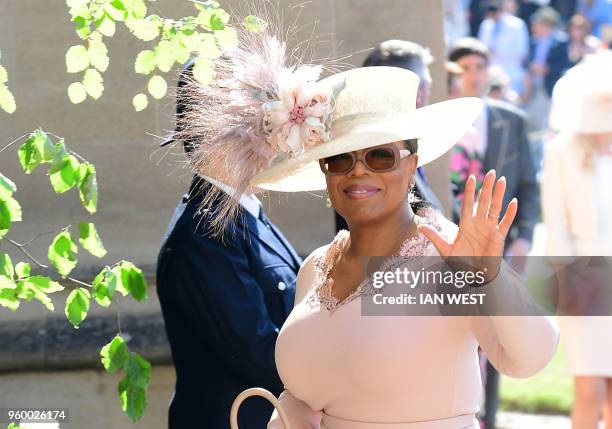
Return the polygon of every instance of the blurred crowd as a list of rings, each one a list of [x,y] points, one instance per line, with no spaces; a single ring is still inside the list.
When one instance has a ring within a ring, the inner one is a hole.
[[[489,50],[488,85],[487,96],[517,105],[528,113],[528,131],[537,163],[542,161],[542,149],[540,144],[548,127],[548,118],[553,87],[557,81],[567,70],[581,61],[585,56],[603,48],[609,48],[612,41],[612,0],[444,0],[444,20],[447,46],[452,46],[460,39],[467,37],[478,38]]]

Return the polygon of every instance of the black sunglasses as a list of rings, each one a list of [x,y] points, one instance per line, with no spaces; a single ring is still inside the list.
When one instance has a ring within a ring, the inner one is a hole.
[[[344,153],[324,158],[319,160],[321,170],[327,175],[342,175],[351,171],[354,167],[357,161],[362,161],[365,167],[372,172],[379,173],[391,171],[398,167],[400,160],[412,154],[412,151],[405,149],[400,149],[394,144],[374,147],[362,151],[359,156],[357,151]]]

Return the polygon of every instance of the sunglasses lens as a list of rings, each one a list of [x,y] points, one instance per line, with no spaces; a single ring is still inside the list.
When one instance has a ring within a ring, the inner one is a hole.
[[[367,152],[365,156],[365,160],[369,168],[375,171],[382,171],[391,169],[395,163],[395,154],[393,150],[389,148],[377,148],[371,150]]]
[[[353,158],[349,153],[345,153],[325,158],[324,163],[326,170],[332,173],[340,173],[347,172],[351,169],[353,164]]]

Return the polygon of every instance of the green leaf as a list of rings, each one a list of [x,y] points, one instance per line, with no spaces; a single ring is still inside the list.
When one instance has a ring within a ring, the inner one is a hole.
[[[121,261],[120,266],[119,264],[120,272],[121,284],[125,290],[131,294],[137,301],[142,301],[146,299],[148,287],[146,280],[142,271],[132,263],[127,261]]]
[[[73,19],[76,24],[76,32],[79,37],[84,40],[88,38],[91,34],[91,18],[85,18],[81,16],[78,16]]]
[[[22,212],[21,207],[17,201],[12,196],[9,195],[5,196],[0,196],[0,238],[2,238],[11,227],[12,222],[17,222],[22,220]]]
[[[18,262],[15,266],[15,273],[17,277],[21,279],[27,277],[31,276],[31,268],[29,263],[23,262]]]
[[[65,57],[67,69],[68,73],[77,73],[82,71],[86,69],[89,65],[89,60],[86,47],[82,45],[76,45],[70,47],[66,53]]]
[[[55,145],[55,157],[53,161],[53,163],[58,162],[65,156],[68,154],[68,151],[66,150],[65,143],[63,138],[60,138]]]
[[[5,66],[0,65],[0,83],[4,83],[7,82],[8,78],[8,75],[6,69],[3,67]]]
[[[48,172],[51,184],[56,193],[63,193],[77,185],[78,173],[80,164],[76,157],[70,154],[66,154],[55,162],[49,170]]]
[[[148,105],[148,99],[145,93],[140,93],[135,96],[134,96],[132,101],[133,103],[134,108],[137,112],[140,111],[144,110]]]
[[[12,311],[15,311],[19,306],[19,301],[17,297],[16,285],[13,281],[4,276],[0,276],[0,306],[8,308]]]
[[[110,37],[114,35],[116,27],[114,20],[110,16],[105,14],[101,19],[97,27],[98,31],[105,36]]]
[[[92,214],[96,212],[98,200],[98,192],[96,171],[94,166],[89,163],[84,163],[79,166],[78,179],[78,184],[80,199],[85,209]]]
[[[210,27],[213,31],[222,30],[225,28],[225,24],[221,18],[218,14],[212,14],[210,18]]]
[[[94,20],[94,27],[97,27],[96,28],[95,32],[101,34],[97,29],[97,28],[101,23],[104,17],[105,13],[103,7],[101,7],[97,4],[94,4],[97,3],[103,3],[97,0],[94,3],[90,8],[93,20]]]
[[[77,261],[75,255],[78,251],[77,247],[68,231],[63,231],[56,236],[48,249],[48,258],[60,274],[64,277],[68,275],[77,265]]]
[[[126,296],[130,293],[129,292],[123,284],[122,279],[122,268],[120,264],[115,266],[111,269],[111,270],[115,276],[116,281],[115,288],[116,291],[122,294],[122,296]]]
[[[221,51],[218,46],[215,38],[213,34],[207,33],[199,35],[199,40],[197,46],[193,50],[197,51],[200,57],[212,59],[217,58],[221,55]]]
[[[22,220],[22,212],[21,207],[17,200],[10,196],[4,196],[0,198],[0,229],[9,229],[11,222],[17,222]]]
[[[47,294],[63,290],[64,288],[60,284],[45,276],[32,276],[20,281],[17,284],[18,289],[17,294],[18,297],[29,301],[35,298],[39,301],[50,311],[54,311],[54,306],[52,301]]]
[[[228,24],[230,17],[229,13],[222,9],[218,3],[217,5],[214,9],[214,13],[219,17],[224,24]]]
[[[169,40],[161,40],[158,44],[155,50],[155,54],[156,62],[158,69],[164,73],[170,71],[175,62],[176,58],[173,50],[174,46]]]
[[[87,91],[84,85],[80,82],[73,82],[68,88],[68,96],[70,100],[73,104],[78,104],[82,102],[86,99],[87,95]]]
[[[216,31],[214,33],[216,39],[218,44],[223,50],[227,50],[232,49],[236,47],[238,43],[238,39],[237,35],[236,30],[230,27],[226,27],[224,30]]]
[[[142,50],[137,56],[135,62],[135,72],[141,74],[149,74],[155,69],[156,63],[156,56],[154,51],[148,50]]]
[[[94,38],[89,41],[89,47],[87,52],[89,61],[95,68],[101,72],[105,72],[108,67],[109,63],[108,51],[106,46],[101,38]],[[101,76],[100,79],[101,82]]]
[[[132,0],[130,7],[130,11],[133,17],[137,19],[141,19],[145,17],[147,12],[147,8],[146,4],[144,0]]]
[[[28,138],[20,147],[18,151],[18,156],[21,164],[26,174],[30,174],[39,164],[52,161],[56,157],[57,149],[53,144],[46,133],[45,133],[40,129],[35,130],[37,131],[32,132]]]
[[[0,238],[2,238],[11,227],[11,212],[5,200],[0,199]]]
[[[118,21],[124,21],[127,16],[127,8],[122,0],[114,0],[105,4],[104,5],[104,10],[113,20]]]
[[[101,75],[97,70],[93,68],[88,68],[85,72],[83,79],[83,84],[87,92],[92,98],[97,99],[102,95],[104,88],[103,83],[103,79]]]
[[[215,75],[214,66],[213,62],[207,58],[202,57],[198,57],[195,61],[193,68],[193,77],[199,82],[203,85],[208,85],[213,79]]]
[[[263,20],[253,15],[250,15],[246,17],[245,16],[243,24],[247,30],[253,33],[258,33],[262,31],[267,27],[267,23]]]
[[[119,382],[118,391],[122,409],[133,422],[138,421],[142,416],[147,406],[146,391],[131,384],[126,376]]]
[[[159,99],[163,98],[167,91],[167,84],[164,78],[158,75],[153,75],[148,83],[147,88],[149,92],[154,98]]]
[[[107,267],[105,267],[95,278],[93,282],[93,295],[95,300],[103,307],[108,307],[110,304],[116,290],[118,280],[116,274],[112,270]]]
[[[133,34],[139,39],[143,41],[149,41],[153,40],[159,36],[162,22],[156,15],[151,15],[144,19],[138,19],[131,23]]]
[[[8,178],[1,173],[0,174],[0,197],[5,196],[10,196],[17,191],[16,185]]]
[[[6,112],[10,114],[15,112],[16,108],[16,104],[15,99],[13,95],[9,89],[4,84],[0,84],[0,107]]]
[[[226,25],[229,21],[229,14],[225,11],[217,6],[210,4],[207,6],[209,7],[197,8],[201,10],[196,19],[196,22],[204,28],[204,29],[214,31],[220,31],[225,29]]]
[[[41,162],[49,162],[53,161],[57,152],[56,146],[53,143],[47,134],[39,128],[35,132],[31,134],[31,138],[35,139],[33,140],[34,147],[37,152]]]
[[[6,202],[8,207],[11,214],[11,222],[17,222],[22,221],[22,210],[20,205],[16,199],[10,197],[5,199]]]
[[[81,32],[85,30],[90,30],[89,27],[91,23],[91,17],[89,11],[87,7],[83,8],[73,8],[69,10],[70,15],[71,13],[72,19],[71,19],[75,24],[75,29],[78,35],[81,36]],[[87,37],[80,37],[84,39]]]
[[[173,50],[175,61],[181,64],[186,63],[190,59],[191,55],[191,51],[185,44],[183,40],[179,37],[175,37],[172,42],[173,46]]]
[[[82,246],[90,253],[94,256],[100,258],[104,257],[107,253],[93,223],[88,223],[82,222],[78,224],[79,236],[79,241]]]
[[[31,276],[24,280],[25,283],[33,286],[46,292],[47,293],[51,293],[60,291],[65,290],[63,286],[57,282],[46,276],[36,275],[38,276]],[[29,267],[28,270],[29,273]]]
[[[86,317],[89,309],[90,300],[91,296],[89,290],[82,288],[77,288],[70,293],[66,301],[65,314],[67,318],[77,330],[79,325]]]
[[[15,273],[13,265],[10,256],[6,253],[0,251],[0,276],[4,276],[9,279],[13,279]]]
[[[125,371],[129,381],[129,384],[142,389],[147,389],[150,381],[151,364],[146,360],[136,353],[130,353],[129,357],[125,365]]]
[[[21,164],[26,174],[30,174],[42,161],[42,160],[34,143],[35,137],[32,133],[29,138],[21,145],[18,151],[18,156]]]
[[[123,368],[129,357],[128,349],[124,339],[121,336],[117,335],[107,344],[100,350],[101,361],[106,371],[110,373],[113,373],[122,368]]]
[[[16,285],[11,278],[1,275],[0,276],[0,289],[9,289],[13,290],[16,289]]]

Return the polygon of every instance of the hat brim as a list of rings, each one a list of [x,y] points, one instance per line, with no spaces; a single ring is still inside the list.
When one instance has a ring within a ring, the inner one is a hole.
[[[283,160],[251,178],[251,185],[268,190],[284,192],[316,191],[326,189],[326,178],[319,166],[319,160],[327,157],[402,140],[419,138],[418,151],[419,160],[418,166],[424,165],[443,155],[465,135],[482,111],[483,103],[479,98],[465,97],[436,103],[415,110],[405,115],[395,119],[356,126],[341,135],[332,136],[331,140],[317,146],[291,158]]]

